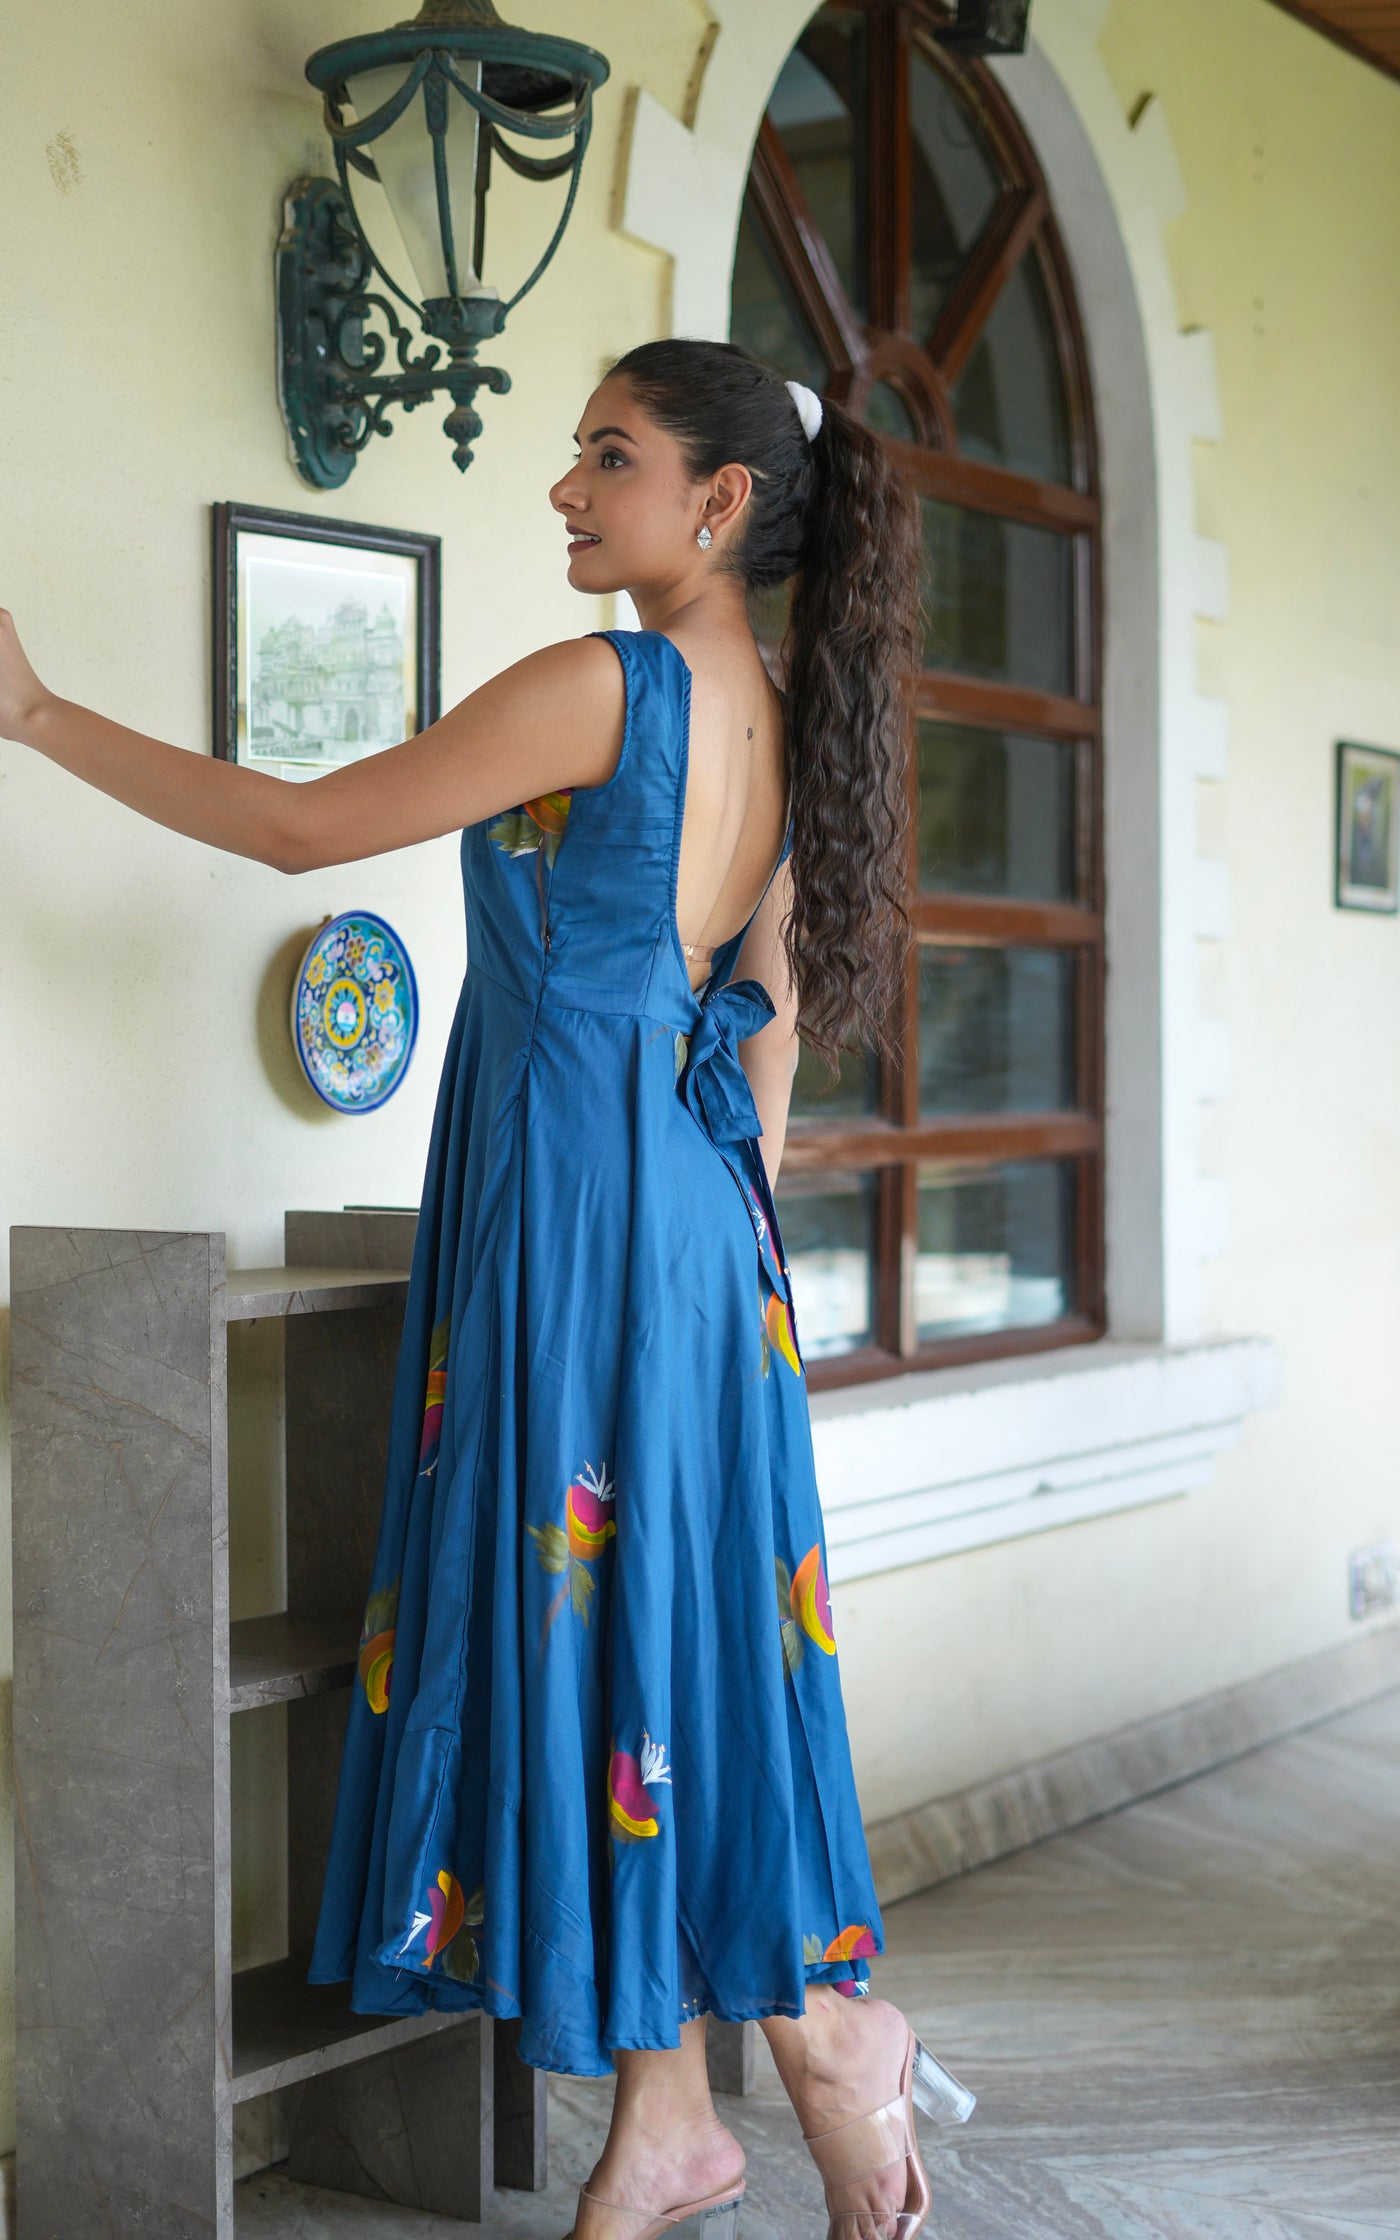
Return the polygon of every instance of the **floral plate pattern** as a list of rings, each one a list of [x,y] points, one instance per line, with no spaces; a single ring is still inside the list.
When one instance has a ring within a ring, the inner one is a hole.
[[[301,960],[291,997],[291,1037],[306,1078],[317,1095],[339,1113],[363,1113],[380,1107],[401,1084],[413,1053],[419,1022],[419,1001],[415,975],[406,948],[385,920],[369,911],[347,911],[322,923]]]

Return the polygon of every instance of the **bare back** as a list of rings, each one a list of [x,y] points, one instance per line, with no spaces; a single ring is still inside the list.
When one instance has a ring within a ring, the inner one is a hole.
[[[689,747],[677,883],[676,916],[693,989],[703,986],[713,952],[746,924],[764,894],[783,844],[788,820],[783,703],[756,649],[729,636],[691,630],[672,638],[691,672]]]

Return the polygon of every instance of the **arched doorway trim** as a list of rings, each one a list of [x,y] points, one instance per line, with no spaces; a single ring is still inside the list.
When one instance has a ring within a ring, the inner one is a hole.
[[[1197,1014],[1196,943],[1224,932],[1228,905],[1224,867],[1200,855],[1195,842],[1195,781],[1225,775],[1225,707],[1199,690],[1193,645],[1196,620],[1224,617],[1226,573],[1224,548],[1196,535],[1193,443],[1221,437],[1210,335],[1180,329],[1163,230],[1182,205],[1183,187],[1160,102],[1125,118],[1096,45],[1106,0],[1039,0],[1027,55],[996,65],[1045,170],[1074,271],[1094,375],[1104,495],[1106,846],[1110,975],[1108,1007],[1107,1278],[1111,1336],[1181,1345],[1200,1335],[1196,1266],[1226,1241],[1223,1185],[1197,1172],[1195,1104],[1222,1087],[1227,1061],[1223,1027]],[[671,331],[724,337],[738,217],[754,142],[774,77],[814,9],[810,0],[772,0],[759,12],[742,0],[710,0],[715,29],[686,123],[642,90],[633,102],[621,227],[672,258]]]

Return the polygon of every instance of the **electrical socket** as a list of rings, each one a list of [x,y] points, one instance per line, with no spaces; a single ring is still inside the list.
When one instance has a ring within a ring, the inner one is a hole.
[[[1362,1619],[1395,1607],[1400,1597],[1400,1559],[1394,1542],[1386,1542],[1352,1552],[1349,1560],[1350,1606],[1352,1619]]]

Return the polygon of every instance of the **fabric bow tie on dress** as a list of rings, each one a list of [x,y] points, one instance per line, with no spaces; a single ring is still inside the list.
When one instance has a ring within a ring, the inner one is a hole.
[[[678,1082],[688,1107],[717,1146],[759,1136],[762,1131],[748,1078],[738,1056],[737,1042],[761,1030],[777,1013],[767,989],[756,980],[746,979],[724,985],[702,1000],[700,1017],[688,1039],[689,1048]]]

